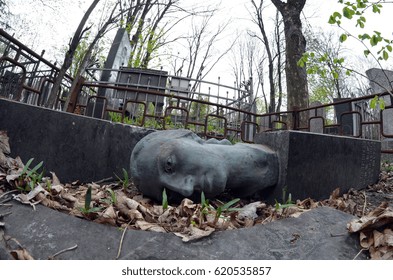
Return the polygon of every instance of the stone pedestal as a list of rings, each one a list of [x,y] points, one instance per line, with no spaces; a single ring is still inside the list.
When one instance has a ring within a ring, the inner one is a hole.
[[[286,199],[291,192],[292,200],[311,198],[319,200],[328,198],[332,191],[338,187],[341,193],[348,191],[351,188],[360,189],[378,181],[380,171],[381,143],[376,141],[339,136],[325,135],[305,132],[293,131],[275,131],[277,132],[261,133],[256,135],[254,143],[267,145],[278,153],[280,168],[280,175],[278,184],[273,188],[263,193],[263,197],[270,203],[274,203],[275,199],[281,203],[283,195],[283,190],[286,189]]]

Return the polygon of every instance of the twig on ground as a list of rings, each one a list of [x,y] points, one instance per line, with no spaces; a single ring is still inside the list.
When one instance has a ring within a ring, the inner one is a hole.
[[[8,198],[7,198],[1,201],[0,204],[2,206],[6,205],[4,203],[8,202],[13,199],[10,197]]]
[[[18,190],[12,190],[7,192],[6,192],[1,195],[0,194],[0,199],[11,193],[18,192],[20,191]]]
[[[366,206],[367,204],[366,193],[367,192],[363,191],[364,199],[364,203],[362,212],[362,216],[366,215],[365,214]]]
[[[49,257],[47,258],[50,260],[52,260],[57,256],[63,253],[68,251],[75,250],[78,246],[79,245],[74,245],[74,246],[64,249],[60,251]]]
[[[99,184],[111,181],[115,180],[114,179],[113,177],[109,177],[95,182],[93,183],[98,184]]]
[[[358,253],[353,259],[354,261],[363,251],[367,250],[362,248]]]
[[[331,238],[332,237],[336,237],[345,236],[349,233],[345,232],[347,233],[342,233],[336,234],[330,233]]]
[[[10,211],[2,214],[0,212],[0,218],[2,218],[11,214],[13,213]]]
[[[123,242],[126,231],[129,225],[131,224],[132,220],[127,224],[127,225],[124,230],[122,234],[119,246],[118,253],[116,257],[116,261],[119,258],[121,253],[122,247]]]

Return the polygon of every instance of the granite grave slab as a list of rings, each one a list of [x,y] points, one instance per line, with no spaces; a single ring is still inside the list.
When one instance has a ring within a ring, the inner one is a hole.
[[[255,143],[267,145],[277,152],[279,158],[280,172],[278,185],[264,193],[264,199],[271,203],[277,201],[282,202],[283,192],[285,192],[287,197],[290,192],[293,200],[311,198],[318,200],[327,199],[334,189],[340,188],[341,193],[345,193],[351,188],[360,189],[377,182],[380,170],[381,145],[380,141],[361,139],[348,137],[318,134],[314,133],[295,131],[277,131],[273,132],[256,134]]]

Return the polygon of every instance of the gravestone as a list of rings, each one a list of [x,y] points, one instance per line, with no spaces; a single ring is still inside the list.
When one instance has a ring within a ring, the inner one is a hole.
[[[347,114],[348,112],[353,111],[351,102],[347,102],[349,103],[335,104],[334,107],[337,120],[337,124],[341,125],[337,134],[342,135],[353,136],[357,136],[358,134],[354,129],[354,115],[352,114]],[[335,102],[346,101],[350,101],[350,99],[348,98],[334,98],[333,101]]]
[[[263,198],[269,202],[274,204],[276,198],[280,203],[285,188],[287,196],[291,192],[292,200],[311,198],[319,200],[322,199],[327,199],[333,190],[339,187],[342,194],[351,188],[358,189],[363,188],[376,182],[379,178],[380,164],[380,157],[381,143],[377,141],[339,136],[327,135],[295,131],[274,131],[276,132],[260,133],[255,136],[255,143],[267,145],[277,152],[279,160],[280,169],[279,182],[274,188],[263,193]]]
[[[310,122],[309,123],[309,131],[315,133],[324,133],[324,123],[326,115],[325,113],[325,109],[323,108],[317,108],[319,109],[310,110],[309,113]],[[322,103],[318,101],[315,101],[310,104],[310,107],[314,107],[323,105],[322,104]]]
[[[385,104],[386,109],[382,111],[382,125],[383,135],[388,138],[382,139],[382,150],[393,150],[393,97],[389,95],[383,96]],[[393,84],[393,71],[373,68],[366,71],[366,74],[370,81],[370,86],[373,93],[381,93],[386,92],[386,88],[392,90]],[[382,160],[393,162],[393,154],[382,153]]]
[[[145,69],[124,67],[120,67],[120,71],[117,79],[117,83],[119,84],[128,86],[144,90],[156,91],[161,93],[165,93],[165,88],[167,84],[167,80],[168,72],[159,70]],[[117,90],[114,97],[120,100],[123,100],[124,106],[126,106],[128,112],[133,115],[136,108],[133,103],[125,105],[126,100],[131,100],[141,102],[152,103],[155,107],[155,113],[160,114],[164,105],[164,96],[162,96],[132,91]]]
[[[125,28],[119,28],[114,39],[104,65],[104,69],[101,76],[100,81],[102,82],[115,83],[118,75],[118,71],[112,71],[107,69],[113,69],[117,70],[124,65],[127,65],[131,52],[131,46],[129,38],[127,32]],[[109,106],[117,110],[120,105],[119,100],[113,99],[114,89],[98,88],[98,96],[104,97],[105,96],[108,100]],[[102,100],[98,100],[93,104],[88,104],[87,111],[86,115],[93,116],[97,118],[101,117],[104,105]]]
[[[393,85],[393,71],[375,68],[372,68],[366,71],[367,78],[368,76],[370,83],[370,85],[371,89],[373,93],[383,93],[387,91],[386,89],[387,89],[391,90]]]

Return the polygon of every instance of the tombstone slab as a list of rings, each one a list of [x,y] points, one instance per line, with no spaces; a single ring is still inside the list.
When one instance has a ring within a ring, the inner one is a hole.
[[[278,153],[280,169],[279,182],[275,187],[262,194],[268,202],[282,201],[283,192],[286,188],[286,196],[291,192],[292,200],[311,198],[319,200],[328,198],[334,189],[339,187],[341,193],[346,192],[351,188],[360,189],[377,182],[380,170],[380,156],[381,145],[380,141],[368,140],[348,137],[327,135],[296,131],[277,131],[273,132],[256,134],[255,143],[267,145]]]
[[[336,260],[353,259],[360,250],[358,234],[348,234],[346,224],[356,217],[329,207],[320,207],[303,214],[297,218],[290,218],[248,228],[215,232],[208,237],[188,243],[182,242],[180,238],[171,233],[148,232],[139,230],[128,230],[124,236],[120,259],[125,260],[236,260],[242,259],[263,260],[267,259],[286,260],[294,259],[299,260]],[[36,211],[29,206],[12,201],[12,214],[5,217],[5,234],[15,239],[37,260],[43,260],[64,249],[77,245],[76,249],[65,252],[57,256],[56,259],[71,260],[112,260],[116,258],[123,232],[112,226],[104,225],[78,218],[38,205]],[[364,259],[368,256],[363,251],[356,259]],[[7,258],[7,249],[2,254],[0,245],[0,257]],[[298,236],[296,241],[293,236]]]

